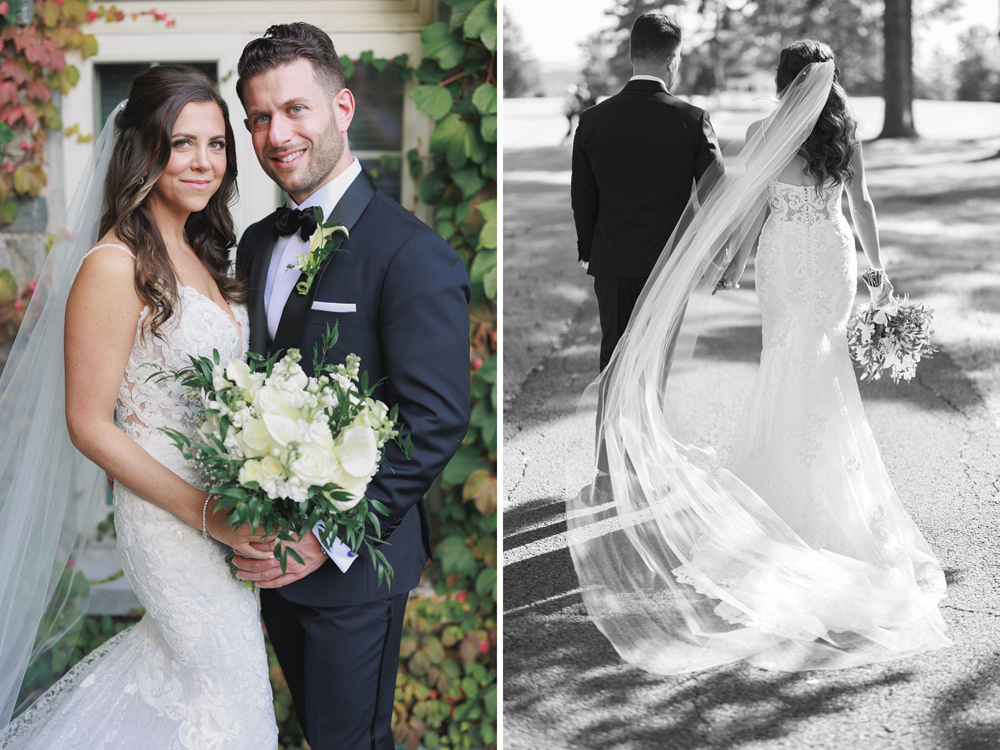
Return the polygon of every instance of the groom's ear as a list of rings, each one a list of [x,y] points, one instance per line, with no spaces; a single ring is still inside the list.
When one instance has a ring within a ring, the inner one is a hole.
[[[333,103],[333,108],[336,113],[337,121],[340,131],[346,133],[353,119],[355,112],[355,101],[352,93],[348,88],[343,88],[334,96]]]

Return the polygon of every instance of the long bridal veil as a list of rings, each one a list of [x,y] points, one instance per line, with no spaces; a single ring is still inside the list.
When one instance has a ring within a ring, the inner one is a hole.
[[[13,714],[39,695],[65,665],[66,636],[86,611],[90,585],[74,572],[73,561],[82,536],[89,530],[107,490],[103,473],[72,446],[65,423],[63,347],[64,317],[67,297],[80,261],[97,239],[103,203],[103,187],[113,149],[114,121],[122,103],[110,115],[97,141],[60,231],[53,244],[0,379],[0,740]]]
[[[713,447],[726,442],[722,426],[740,408],[727,362],[712,357],[724,309],[707,305],[724,270],[740,245],[755,238],[765,217],[767,184],[788,164],[811,131],[826,102],[834,79],[833,62],[809,64],[781,94],[780,104],[713,186],[690,204],[645,287],[629,325],[608,367],[587,390],[577,411],[580,419],[597,428],[585,487],[576,492],[580,478],[568,477],[567,512],[571,551],[586,606],[593,621],[625,659],[655,673],[676,674],[743,660],[768,668],[794,670],[843,667],[887,659],[948,644],[936,605],[942,592],[919,589],[911,566],[884,567],[808,545],[755,493],[728,470]]]

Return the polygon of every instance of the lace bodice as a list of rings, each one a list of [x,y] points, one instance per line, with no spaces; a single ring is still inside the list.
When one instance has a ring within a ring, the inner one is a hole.
[[[222,307],[190,286],[181,286],[178,295],[178,310],[162,327],[161,336],[142,335],[142,324],[151,312],[147,306],[139,316],[133,348],[127,364],[117,403],[118,420],[126,432],[159,460],[192,482],[196,479],[192,469],[183,462],[174,444],[160,429],[166,426],[194,436],[196,407],[185,398],[184,387],[174,378],[149,378],[158,371],[175,371],[189,365],[191,355],[212,357],[213,350],[218,350],[223,363],[244,355],[249,346],[249,323],[245,305],[231,305],[235,322]]]
[[[795,185],[774,180],[768,186],[768,203],[774,220],[780,222],[791,222],[802,225],[811,226],[823,221],[834,221],[842,217],[841,208],[842,185],[838,183],[827,183],[818,189],[815,184]]]

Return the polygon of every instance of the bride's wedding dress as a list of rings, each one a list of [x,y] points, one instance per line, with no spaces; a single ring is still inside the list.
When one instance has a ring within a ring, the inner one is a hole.
[[[580,403],[581,423],[597,426],[591,475],[578,493],[578,473],[568,474],[567,519],[571,553],[589,616],[625,660],[653,673],[679,674],[743,660],[760,667],[791,671],[843,668],[904,657],[950,645],[938,606],[946,588],[942,569],[893,490],[865,416],[847,349],[846,330],[857,286],[855,244],[841,209],[841,185],[794,185],[777,181],[813,128],[833,82],[834,66],[828,62],[806,66],[712,191],[691,204],[652,275],[607,369],[588,389]],[[721,311],[711,296],[733,255],[760,232],[755,276],[763,322],[763,349],[759,371],[725,460],[718,449],[726,442],[726,415],[739,412],[737,389],[746,365],[719,357],[712,341],[731,332],[727,316],[743,303],[731,297]]]
[[[132,750],[275,750],[277,735],[256,591],[244,589],[224,561],[229,549],[117,483],[114,490],[115,524],[123,569],[146,613],[139,623],[113,638],[84,659],[23,714],[14,720],[2,745],[5,750]],[[147,380],[157,370],[176,369],[189,365],[189,355],[211,356],[217,348],[223,362],[242,355],[249,346],[249,324],[245,305],[230,305],[235,319],[213,301],[187,286],[179,288],[179,302],[174,314],[162,328],[162,338],[140,336],[141,325],[150,308],[142,312],[116,406],[121,428],[154,457],[196,487],[203,483],[195,466],[188,464],[161,428],[172,428],[194,436],[194,407],[184,399],[184,388],[175,379]]]
[[[768,621],[773,629],[793,634],[809,632],[796,610],[804,610],[825,633],[826,640],[846,650],[857,649],[861,640],[871,641],[861,652],[905,653],[948,643],[936,604],[945,591],[945,579],[940,565],[900,502],[886,471],[865,415],[847,346],[847,327],[855,296],[857,272],[855,241],[841,209],[842,184],[800,185],[773,180],[768,187],[769,216],[761,232],[755,268],[755,282],[762,319],[763,345],[760,368],[734,436],[726,468],[747,486],[809,547],[835,562],[830,570],[841,578],[837,589],[824,605],[822,591],[802,591],[802,601],[788,602],[789,591],[766,591],[767,578],[755,572],[745,579],[740,561],[705,551],[677,570],[678,578],[698,589],[697,570],[738,590],[758,589],[758,617]],[[780,648],[758,660],[762,665],[779,667],[790,662]],[[730,612],[733,622],[748,623],[748,617]]]

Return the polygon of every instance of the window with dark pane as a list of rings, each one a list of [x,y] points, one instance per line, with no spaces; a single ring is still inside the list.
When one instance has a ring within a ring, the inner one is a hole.
[[[388,65],[381,73],[371,66],[358,62],[355,67],[355,73],[347,85],[355,96],[356,110],[349,132],[350,149],[372,176],[379,188],[398,201],[401,195],[403,136],[403,120],[404,86],[400,70],[395,65]]]
[[[132,79],[150,67],[159,64],[181,64],[198,69],[211,79],[214,84],[218,84],[218,67],[216,62],[194,62],[186,61],[174,63],[166,61],[159,62],[103,63],[95,64],[94,86],[95,90],[95,132],[100,132],[106,119],[117,104],[126,98]]]

